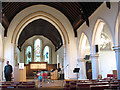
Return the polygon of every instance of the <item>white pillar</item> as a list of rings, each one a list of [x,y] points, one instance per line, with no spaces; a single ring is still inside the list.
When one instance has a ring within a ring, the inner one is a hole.
[[[2,61],[0,61],[0,81],[2,81],[2,77],[3,73],[2,75],[3,68],[2,65]]]
[[[85,63],[86,65],[85,60],[84,58],[80,58],[79,60],[78,58],[78,64],[80,69],[79,74],[79,79],[87,79],[86,76],[86,67]]]
[[[3,73],[4,68],[3,65],[4,59],[2,58],[0,58],[0,81],[4,80],[3,79],[3,75],[4,71]]]
[[[120,81],[120,46],[117,46],[113,47],[113,48],[116,54],[116,59],[117,71],[117,76]]]
[[[17,66],[18,65],[18,61],[17,58],[18,60],[17,53],[17,44],[14,44],[14,66]]]
[[[64,70],[64,78],[67,79],[69,78],[68,71],[69,63],[68,62],[67,53],[67,49],[66,45],[62,46],[64,47],[64,68],[63,66]]]
[[[92,79],[97,79],[99,72],[99,67],[98,60],[99,54],[93,54],[91,55],[92,67]]]

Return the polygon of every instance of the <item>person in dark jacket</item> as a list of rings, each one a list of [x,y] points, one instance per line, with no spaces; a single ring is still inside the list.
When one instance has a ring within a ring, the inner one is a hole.
[[[7,65],[5,66],[4,71],[6,81],[11,81],[11,74],[13,71],[12,67],[9,63],[9,61],[7,61]]]

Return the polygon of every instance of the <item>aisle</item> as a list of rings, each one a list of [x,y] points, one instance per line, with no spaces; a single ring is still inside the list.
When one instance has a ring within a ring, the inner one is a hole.
[[[35,81],[35,84],[37,88],[63,88],[64,84],[64,80],[57,80],[45,81],[45,83],[43,79],[42,83],[37,80],[31,79],[27,79],[28,83],[30,81]],[[42,84],[42,87],[40,87],[40,84]]]

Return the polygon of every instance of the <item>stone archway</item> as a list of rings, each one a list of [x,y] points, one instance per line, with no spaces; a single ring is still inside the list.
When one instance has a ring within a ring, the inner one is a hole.
[[[61,34],[62,37],[62,40],[63,40],[63,47],[64,47],[64,50],[63,51],[64,53],[63,53],[64,55],[63,55],[64,57],[63,57],[64,58],[64,62],[65,64],[63,68],[66,67],[66,65],[68,63],[66,58],[67,52],[66,52],[66,49],[67,49],[67,44],[69,44],[69,38],[68,38],[68,35],[67,35],[66,34],[64,35],[62,28],[59,25],[61,25],[61,24],[58,25],[56,22],[48,17],[46,17],[47,15],[45,16],[44,15],[41,15],[41,13],[39,13],[40,14],[34,17],[30,17],[31,19],[28,20],[28,22],[26,22],[26,20],[24,21],[25,23],[22,24],[21,26],[17,26],[17,27],[20,27],[20,29],[18,29],[17,35],[15,36],[15,38],[13,42],[14,42],[14,58],[15,58],[15,60],[17,59],[17,52],[16,52],[16,49],[17,49],[17,42],[18,42],[18,38],[20,34],[24,27],[31,22],[34,21],[34,20],[39,19],[41,18],[42,19],[49,21],[50,23],[52,23],[53,25],[55,25],[56,28],[59,30],[59,32]],[[42,14],[44,13],[45,15],[46,13],[42,12]],[[64,72],[68,73],[66,71],[67,69]],[[31,20],[29,21],[29,20]],[[24,26],[24,25],[26,25]],[[64,27],[62,26],[64,28]],[[36,13],[35,13],[36,14]],[[38,13],[37,13],[38,14]],[[59,22],[60,23],[60,22]],[[66,74],[67,75],[67,74]]]
[[[92,72],[93,77],[91,78],[96,79],[97,79],[97,77],[99,74],[102,75],[103,78],[106,78],[108,73],[112,74],[114,72],[111,70],[115,70],[116,69],[115,54],[113,50],[112,51],[113,43],[113,38],[109,28],[107,24],[103,20],[99,19],[98,19],[95,26],[92,39],[92,52],[93,54],[91,55],[92,61],[92,67],[95,67],[93,68],[92,69],[93,74]],[[109,67],[108,69],[104,69],[104,68],[108,67]],[[98,47],[98,48],[96,47],[97,45]]]
[[[80,79],[87,79],[86,74],[87,74],[86,71],[86,64],[85,57],[86,55],[90,55],[90,46],[87,36],[83,33],[82,33],[80,38],[79,45],[79,49],[78,50],[80,51],[78,51],[80,59],[78,59],[79,65],[81,70],[80,71]]]
[[[76,56],[77,52],[76,45],[76,40],[74,36],[73,28],[69,21],[62,13],[55,9],[51,7],[44,5],[36,5],[29,7],[25,9],[16,15],[12,21],[8,29],[8,37],[6,38],[5,47],[5,53],[10,52],[10,54],[8,57],[6,53],[5,55],[6,58],[10,57],[11,60],[16,60],[14,59],[18,56],[15,54],[17,54],[16,50],[17,46],[18,37],[25,26],[29,23],[35,20],[40,18],[46,20],[54,25],[57,29],[62,37],[64,50],[63,49],[64,54],[63,52],[64,60],[65,60],[64,63],[64,67],[65,67],[69,64],[70,66],[70,63],[72,67],[68,68],[68,67],[64,70],[65,72],[65,78],[68,78],[69,75],[69,78],[72,78],[74,75],[72,71],[73,67],[75,66],[77,62],[77,58],[76,59],[77,55]],[[70,47],[75,47],[74,52],[73,51]],[[15,63],[16,62],[12,61],[13,65],[15,65]],[[11,48],[9,50],[9,52],[7,48]],[[53,14],[56,12],[58,14]],[[26,15],[24,16],[20,17],[22,16],[20,15]],[[64,18],[64,21],[61,20]],[[31,11],[29,12],[27,13],[27,11]],[[74,62],[74,66],[73,63],[70,62]],[[27,14],[23,14],[24,13],[25,13]],[[74,61],[75,59],[76,61]],[[8,45],[10,46],[7,46]]]

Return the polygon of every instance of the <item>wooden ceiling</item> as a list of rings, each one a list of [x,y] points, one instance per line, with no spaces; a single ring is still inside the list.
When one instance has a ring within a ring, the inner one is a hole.
[[[89,25],[89,16],[91,16],[91,14],[104,2],[2,2],[2,24],[5,28],[5,31],[4,36],[7,36],[7,29],[12,20],[15,16],[18,13],[22,10],[30,6],[35,5],[41,4],[50,6],[58,10],[66,16],[70,22],[73,27],[74,31],[74,34],[76,38],[77,36],[77,28],[81,26],[83,23],[84,22],[86,21],[86,23],[89,27],[90,23]],[[57,30],[50,24],[47,25],[51,27],[52,28],[48,28],[48,29],[54,30],[53,33],[49,33],[49,34],[44,36],[48,37],[52,37],[52,38],[49,38],[53,43],[55,46],[55,47],[59,47],[60,43],[62,44],[61,38],[60,34],[58,34]],[[49,23],[42,20],[38,20],[38,22],[40,21],[45,23]],[[47,32],[46,30],[41,32],[45,33],[46,31],[46,33],[50,31],[48,30]],[[24,38],[25,36],[27,41],[28,37],[25,35]],[[25,40],[21,40],[19,43],[23,41]],[[52,36],[54,34],[56,35],[53,37]],[[31,33],[30,35],[32,35],[32,30]],[[30,25],[29,25],[30,27],[32,26]],[[26,30],[25,28],[24,30]],[[21,45],[20,43],[19,45]],[[57,38],[54,38],[55,37]]]
[[[42,35],[47,38],[52,42],[55,47],[56,52],[63,44],[61,36],[58,31],[52,24],[47,21],[42,19],[37,19],[39,20],[36,20],[28,24],[22,31],[19,37],[18,42],[19,48],[20,50],[22,46],[26,40],[35,35]]]

